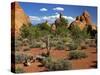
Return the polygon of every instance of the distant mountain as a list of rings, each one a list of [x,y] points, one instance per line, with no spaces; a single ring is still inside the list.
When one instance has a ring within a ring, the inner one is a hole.
[[[20,32],[19,31],[19,29],[20,29],[22,25],[29,25],[29,23],[31,23],[29,18],[25,13],[21,7],[18,2],[15,2],[11,4],[11,22],[12,20],[11,24],[12,22],[11,28],[12,26],[12,32],[16,33],[15,34],[16,37]]]

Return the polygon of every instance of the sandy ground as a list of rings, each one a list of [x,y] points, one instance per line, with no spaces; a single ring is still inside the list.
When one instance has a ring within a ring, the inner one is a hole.
[[[89,57],[81,59],[75,60],[70,60],[72,63],[72,70],[77,69],[85,69],[96,68],[97,59],[97,55],[96,48],[94,47],[87,47],[89,48],[85,49],[84,50],[88,56]],[[37,61],[33,63],[32,62],[31,66],[26,67],[24,66],[22,65],[24,64],[16,64],[17,68],[18,66],[21,67],[22,67],[25,72],[39,72],[46,71],[46,69],[47,68],[38,66],[42,64]],[[60,58],[61,60],[61,58],[68,59],[68,55],[69,51],[61,50],[51,50],[50,55],[51,56],[56,58]],[[39,48],[34,48],[29,51],[25,51],[24,53],[29,54],[27,55],[31,55],[35,56],[42,53],[42,52],[46,52],[46,49],[43,49],[43,50]],[[23,52],[21,52],[19,53],[23,53]]]

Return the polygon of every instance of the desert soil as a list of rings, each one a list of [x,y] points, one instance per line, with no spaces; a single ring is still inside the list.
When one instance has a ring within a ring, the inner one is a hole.
[[[97,61],[97,52],[96,47],[87,47],[89,48],[85,49],[84,50],[88,56],[88,57],[81,59],[74,60],[70,60],[72,64],[72,70],[79,69],[85,69],[96,68],[97,66],[96,67]],[[38,66],[42,64],[37,61],[33,63],[29,66],[27,66],[27,67],[22,64],[16,64],[17,67],[23,67],[23,70],[26,72],[42,72],[47,70],[45,69],[47,68]],[[68,55],[69,51],[61,50],[52,50],[51,49],[50,56],[61,59],[68,59]],[[46,52],[46,49],[43,49],[43,50],[39,48],[34,48],[28,51],[25,51],[24,53],[28,54],[28,55],[35,56],[42,53],[42,52]],[[24,52],[20,52],[21,53],[23,53]]]

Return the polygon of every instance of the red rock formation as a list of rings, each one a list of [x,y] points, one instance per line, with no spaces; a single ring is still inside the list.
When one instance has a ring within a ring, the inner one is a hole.
[[[53,32],[57,31],[56,30],[56,26],[57,25],[53,24],[51,26]]]
[[[78,25],[79,26],[81,30],[85,28],[87,25],[91,25],[92,27],[92,29],[96,30],[97,29],[95,24],[93,24],[91,18],[90,14],[86,11],[84,12],[83,13],[81,16],[77,16],[75,21],[72,22],[69,26],[69,28],[75,25]]]
[[[82,16],[85,18],[86,24],[91,24],[92,23],[90,14],[86,11],[84,12],[83,12]]]
[[[59,27],[66,27],[67,29],[67,23],[64,24],[66,25],[60,24],[64,22],[61,22],[66,19],[64,18],[62,13],[59,13],[59,17],[54,21],[56,22],[52,24],[51,29],[53,31],[57,31],[55,30]]]
[[[11,19],[12,23],[11,21],[12,32],[15,32],[15,36],[19,34],[21,32],[19,30],[23,24],[28,25],[30,22],[29,18],[25,13],[21,7],[18,2],[15,2],[11,4]]]

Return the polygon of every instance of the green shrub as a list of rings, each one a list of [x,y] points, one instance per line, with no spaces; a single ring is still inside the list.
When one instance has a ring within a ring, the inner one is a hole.
[[[80,45],[82,41],[84,41],[89,38],[90,38],[90,36],[87,32],[87,28],[85,28],[82,30],[80,29],[78,25],[73,25],[75,26],[72,26],[70,30],[71,30],[71,37],[75,42],[75,43]]]
[[[56,45],[56,49],[60,50],[64,50],[65,48],[65,46],[63,42],[58,42]]]
[[[29,27],[24,24],[23,25],[20,29],[21,34],[19,34],[23,37],[21,38],[28,38],[30,34],[29,29]]]
[[[15,70],[15,73],[24,73],[23,69],[19,67],[18,66]]]
[[[24,59],[28,59],[30,57],[24,54],[15,54],[15,63],[17,64],[22,63],[26,60]]]
[[[88,39],[84,42],[90,47],[96,47],[96,40]]]
[[[84,51],[74,50],[75,51],[71,51],[69,54],[69,58],[72,59],[79,59],[87,57],[86,53]]]
[[[21,47],[15,47],[15,51],[20,51]]]
[[[34,45],[30,45],[30,48],[35,48]]]
[[[48,63],[53,59],[50,57],[48,57],[42,60],[44,61],[40,62],[46,67],[47,67]]]
[[[31,47],[29,48],[41,48],[41,43],[37,43],[35,42],[29,46]]]
[[[76,50],[78,48],[78,44],[77,43],[75,44],[76,43],[72,43],[68,45],[69,50]]]
[[[15,47],[17,47],[21,46],[22,42],[23,41],[15,40]]]
[[[42,61],[42,64],[50,71],[52,71],[63,70],[67,70],[71,69],[71,64],[68,60],[60,59],[54,59],[50,57],[47,58]]]
[[[36,44],[35,46],[36,48],[40,48],[42,46],[40,44]]]
[[[51,28],[50,27],[47,22],[40,24],[39,26],[41,30],[45,30],[50,31]]]
[[[57,60],[57,65],[55,66],[56,68],[54,69],[59,70],[67,70],[71,69],[71,64],[68,60],[60,59],[61,60]]]
[[[56,46],[56,49],[60,50],[64,50],[65,48],[65,46],[64,45],[60,45],[60,44]]]
[[[21,49],[22,41],[21,40],[15,39],[15,51],[19,51]]]
[[[41,46],[42,49],[46,48],[46,43],[42,42],[40,46]]]

